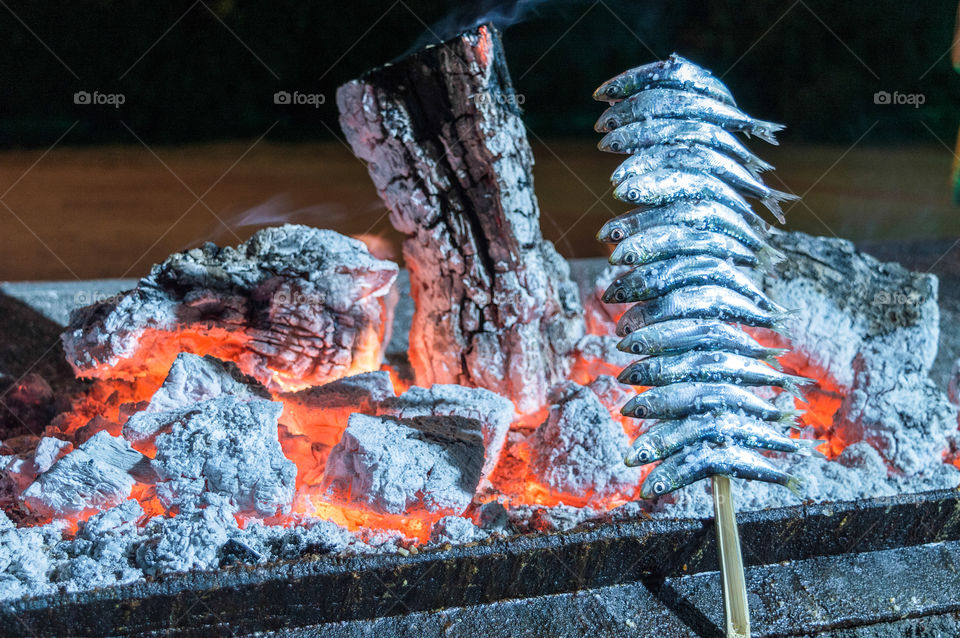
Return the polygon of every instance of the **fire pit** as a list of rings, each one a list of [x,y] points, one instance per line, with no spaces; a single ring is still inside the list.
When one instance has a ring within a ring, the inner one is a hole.
[[[615,349],[614,325],[623,309],[600,304],[600,294],[619,271],[595,262],[568,264],[540,234],[530,152],[496,31],[486,26],[372,72],[340,88],[338,102],[346,138],[368,169],[404,242],[405,271],[372,255],[361,242],[330,231],[290,225],[261,231],[238,247],[205,246],[171,256],[136,283],[5,286],[17,356],[41,361],[35,370],[8,363],[0,479],[0,614],[24,633],[134,634],[172,629],[185,633],[284,631],[356,636],[367,632],[514,635],[518,629],[583,627],[575,633],[714,635],[721,617],[708,492],[697,484],[656,501],[637,500],[645,469],[623,466],[623,455],[641,424],[618,413],[631,391],[613,378],[632,359]],[[908,627],[953,628],[960,611],[952,562],[960,535],[956,457],[957,408],[929,375],[938,359],[955,354],[941,337],[937,277],[879,261],[843,240],[780,232],[773,241],[788,257],[763,286],[779,304],[795,310],[785,370],[818,380],[803,402],[772,392],[766,399],[802,411],[800,436],[826,439],[825,456],[783,459],[784,468],[807,479],[803,502],[764,483],[738,486],[742,534],[757,635],[798,635],[863,626],[893,633]],[[62,323],[62,359],[43,352],[42,340],[58,332]],[[781,346],[778,335],[757,329],[757,340]]]

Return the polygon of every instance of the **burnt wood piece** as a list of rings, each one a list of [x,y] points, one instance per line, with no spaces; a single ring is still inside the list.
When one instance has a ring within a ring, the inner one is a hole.
[[[488,25],[376,69],[338,88],[337,97],[341,126],[356,155],[367,162],[370,175],[390,212],[391,224],[407,236],[403,249],[416,308],[412,323],[409,355],[418,386],[447,383],[487,388],[514,399],[522,413],[543,406],[549,386],[565,378],[572,364],[571,350],[584,329],[578,290],[570,278],[568,264],[541,235],[538,203],[533,189],[532,156],[497,32]]]
[[[210,573],[193,573],[79,594],[64,594],[0,604],[0,626],[18,628],[31,635],[127,635],[168,630],[178,635],[208,636],[291,629],[329,622],[370,619],[580,591],[641,581],[662,600],[684,588],[674,579],[717,570],[714,529],[710,520],[627,520],[559,534],[521,536],[472,545],[426,551],[413,556],[381,555],[340,558],[329,556],[259,567],[232,568]],[[779,563],[960,540],[960,492],[946,490],[852,502],[799,506],[740,514],[741,534],[747,565],[775,566]],[[960,600],[948,605],[940,600],[930,614],[960,612]],[[670,604],[681,616],[688,601],[678,599]],[[924,568],[948,570],[950,565],[933,563]]]

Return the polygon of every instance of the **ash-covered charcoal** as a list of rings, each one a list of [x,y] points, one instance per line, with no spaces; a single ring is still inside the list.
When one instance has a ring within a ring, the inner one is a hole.
[[[522,533],[539,532],[559,532],[568,531],[587,521],[595,519],[603,515],[606,510],[589,507],[575,507],[561,503],[555,506],[529,505],[521,505],[512,507],[508,510],[511,526],[517,531]]]
[[[33,471],[37,474],[41,474],[46,472],[61,458],[73,449],[73,444],[67,441],[52,437],[43,437],[38,444],[33,456]]]
[[[135,444],[150,443],[160,433],[169,429],[170,425],[180,417],[184,411],[188,411],[200,402],[224,396],[234,397],[237,401],[252,400],[270,400],[270,395],[263,386],[252,377],[242,374],[235,364],[208,355],[202,357],[188,353],[181,353],[176,358],[161,386],[147,403],[131,414],[124,424],[122,430],[123,436]]]
[[[400,418],[354,414],[350,419],[341,441],[333,449],[327,461],[324,484],[335,498],[359,504],[379,513],[396,514],[423,512],[461,514],[471,502],[480,480],[484,457],[483,438],[475,422],[457,416]]]
[[[166,507],[184,506],[210,493],[221,496],[238,511],[255,513],[261,516],[271,516],[288,512],[293,498],[297,470],[296,465],[284,456],[278,438],[278,418],[283,407],[281,403],[264,400],[245,400],[227,395],[195,404],[180,411],[163,412],[169,420],[155,440],[156,454],[151,464],[157,475],[156,495]]]
[[[373,258],[363,243],[331,231],[293,225],[263,229],[236,248],[220,248],[212,244],[172,255],[139,281],[136,288],[112,299],[75,311],[62,338],[67,358],[80,377],[125,378],[166,374],[178,353],[209,354],[232,362],[273,390],[319,385],[341,377],[378,368],[393,309],[387,294],[397,276],[397,264]]]
[[[960,358],[953,365],[950,374],[947,389],[948,399],[955,405],[960,406]]]
[[[534,476],[552,491],[577,497],[606,496],[618,493],[631,495],[635,490],[642,471],[638,468],[628,467],[623,463],[624,456],[630,446],[630,442],[621,424],[612,418],[608,409],[591,389],[569,381],[552,388],[550,396],[551,406],[547,418],[529,438],[531,469]]]
[[[218,359],[212,356],[199,356],[183,351],[177,356],[160,388],[154,393],[144,411],[149,412],[161,412],[183,408],[198,402],[224,395],[230,395],[242,399],[271,399],[270,393],[255,379],[241,372],[235,363]]]
[[[475,525],[469,518],[458,516],[445,516],[434,523],[430,532],[429,542],[433,545],[441,545],[446,543],[455,544],[461,544],[475,542],[483,540],[489,536],[489,532]]]
[[[78,513],[90,509],[105,509],[117,504],[129,497],[135,480],[131,473],[135,473],[145,466],[145,457],[122,438],[113,436],[106,432],[100,432],[56,462],[48,471],[40,475],[22,494],[23,503],[33,512],[44,515],[66,515]]]
[[[409,355],[417,384],[452,383],[487,388],[513,399],[524,414],[542,407],[549,387],[565,378],[572,364],[571,350],[584,331],[582,308],[566,262],[541,235],[532,171],[533,159],[516,102],[498,33],[487,25],[374,70],[337,89],[341,128],[357,156],[368,162],[370,176],[391,213],[392,225],[407,236],[403,248],[416,306],[411,328]]]
[[[511,424],[516,416],[513,402],[489,390],[450,384],[436,384],[429,388],[414,386],[398,397],[385,400],[378,406],[378,414],[398,417],[404,419],[422,416],[455,416],[474,423],[482,436],[485,450],[481,477],[488,477],[497,465]]]
[[[167,572],[214,569],[220,566],[222,548],[237,531],[236,508],[224,495],[207,492],[199,498],[183,503],[177,515],[172,517],[154,517],[148,521],[143,531],[143,539],[136,548],[135,563],[148,576]]]
[[[811,236],[800,233],[785,233],[774,237],[775,245],[789,257],[778,266],[779,277],[766,280],[765,287],[774,299],[797,312],[789,328],[793,346],[839,386],[844,399],[833,421],[846,440],[865,440],[878,449],[894,474],[912,476],[936,476],[953,482],[934,487],[953,487],[957,479],[943,475],[942,456],[947,447],[947,435],[957,429],[957,409],[949,403],[946,395],[935,387],[929,376],[937,352],[939,333],[936,275],[910,272],[897,263],[884,263],[856,250],[850,241]]]
[[[320,519],[308,519],[291,526],[264,525],[258,522],[251,522],[242,530],[238,530],[231,538],[236,544],[232,551],[236,555],[247,558],[241,562],[265,562],[269,560],[287,560],[296,559],[303,556],[331,554],[346,555],[367,552],[371,549],[355,535],[343,528],[329,521]]]
[[[4,600],[52,593],[55,589],[49,582],[48,575],[51,563],[50,549],[61,537],[63,529],[55,524],[17,529],[4,512],[0,511],[0,600]]]

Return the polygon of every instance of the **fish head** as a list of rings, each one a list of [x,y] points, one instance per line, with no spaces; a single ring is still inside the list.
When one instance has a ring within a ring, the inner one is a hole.
[[[602,296],[602,301],[609,304],[618,303],[627,303],[629,295],[626,287],[623,281],[618,279],[613,282],[605,291]]]
[[[605,82],[593,92],[593,99],[599,101],[614,101],[622,98],[625,94],[626,87],[624,85],[623,78],[619,76]]]
[[[623,112],[623,101],[606,109],[600,117],[595,125],[596,132],[611,132],[630,121]]]
[[[619,200],[631,203],[639,203],[642,193],[638,187],[630,179],[622,182],[614,189],[614,197]]]
[[[614,130],[609,132],[602,138],[598,144],[599,150],[607,152],[622,153],[628,153],[631,147],[628,133],[622,130]]]
[[[645,499],[657,498],[677,489],[680,485],[680,481],[676,471],[670,463],[661,463],[649,474],[643,483],[641,489],[641,497]]]
[[[597,234],[597,240],[604,243],[619,243],[628,236],[625,226],[621,221],[614,219],[605,223]]]
[[[610,263],[616,265],[622,264],[631,265],[644,262],[647,255],[640,248],[636,242],[620,242],[614,250],[609,259]]]
[[[630,467],[645,465],[661,459],[664,455],[662,448],[653,437],[646,435],[642,435],[632,445],[625,458],[625,464]]]

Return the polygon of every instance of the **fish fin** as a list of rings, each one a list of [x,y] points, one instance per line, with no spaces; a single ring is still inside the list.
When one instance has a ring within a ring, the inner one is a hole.
[[[797,423],[796,420],[803,412],[799,410],[784,410],[780,417],[777,420],[780,424],[789,426],[794,429],[802,429],[802,425]]]
[[[798,499],[803,500],[800,490],[803,484],[802,480],[794,476],[790,476],[785,483],[784,486],[794,494]]]
[[[782,351],[778,349],[777,353],[771,352],[763,356],[761,359],[763,361],[770,365],[779,371],[782,371],[782,364],[778,361],[777,357],[782,355],[786,350],[782,350]]]
[[[787,324],[796,316],[799,314],[799,310],[793,309],[795,310],[788,310],[776,314],[772,322],[772,330],[780,334],[789,338],[791,334],[791,332]]]
[[[778,199],[772,195],[760,199],[761,203],[768,209],[781,224],[784,224],[786,220],[781,208]]]
[[[796,453],[802,456],[809,456],[817,458],[826,458],[826,456],[816,448],[827,442],[824,440],[798,439],[797,442],[800,448]]]
[[[756,157],[752,157],[747,160],[747,168],[753,172],[755,176],[759,176],[760,173],[774,170],[775,167],[771,164],[764,161]]]
[[[760,120],[755,120],[749,131],[759,138],[773,145],[779,145],[779,144],[774,135],[785,128],[784,125],[772,122]]]
[[[767,245],[763,245],[756,250],[756,254],[759,264],[763,270],[771,270],[773,266],[785,259],[786,255],[774,247]]]
[[[783,387],[784,390],[797,399],[803,402],[807,402],[805,397],[799,388],[797,384],[792,381],[785,381]]]

